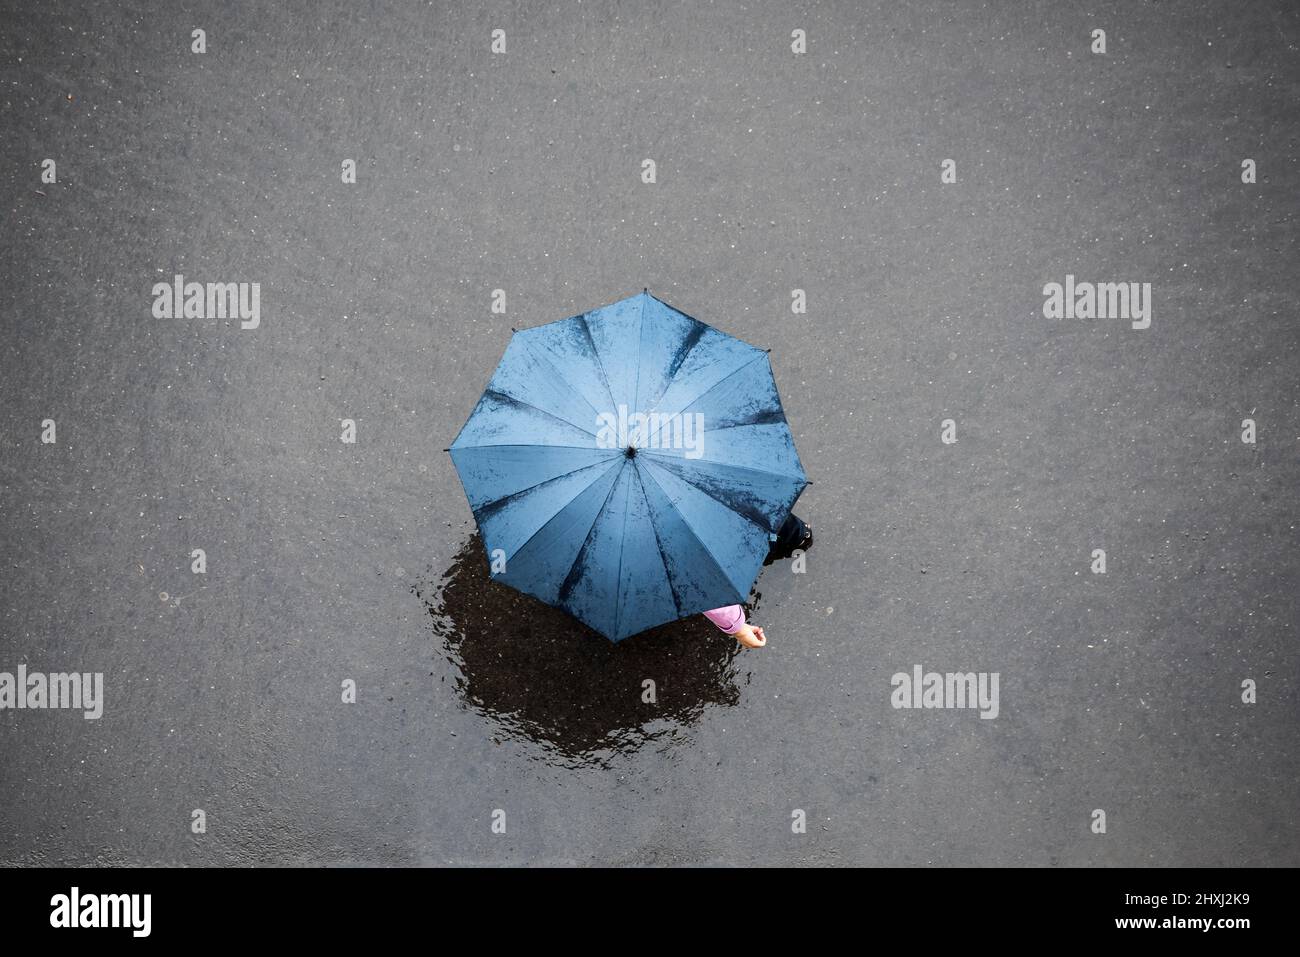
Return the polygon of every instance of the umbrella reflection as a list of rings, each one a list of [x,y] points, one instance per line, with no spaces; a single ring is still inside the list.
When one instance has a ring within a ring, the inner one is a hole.
[[[411,589],[427,608],[441,652],[454,669],[454,685],[465,703],[491,719],[501,735],[525,739],[541,745],[546,761],[571,767],[606,766],[613,755],[650,745],[671,747],[685,726],[697,721],[708,705],[730,706],[738,703],[740,673],[739,645],[699,615],[662,625],[615,645],[567,614],[490,579],[481,536],[476,532],[464,543],[441,578],[428,578]]]

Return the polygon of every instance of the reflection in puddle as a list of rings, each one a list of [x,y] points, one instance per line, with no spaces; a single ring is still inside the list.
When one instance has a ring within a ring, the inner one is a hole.
[[[707,705],[735,705],[738,700],[739,645],[699,615],[665,625],[613,644],[570,616],[490,579],[481,537],[474,532],[439,580],[423,580],[411,589],[426,606],[447,660],[459,671],[455,686],[468,705],[495,720],[502,732],[542,744],[549,760],[569,767],[605,766],[616,753],[634,750],[656,740],[669,745],[684,726],[697,720]],[[647,680],[654,682],[654,703],[644,701]]]

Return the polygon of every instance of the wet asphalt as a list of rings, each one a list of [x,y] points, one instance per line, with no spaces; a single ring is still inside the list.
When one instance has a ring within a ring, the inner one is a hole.
[[[1300,12],[1293,3],[340,3],[4,5],[0,20],[0,369],[0,672],[103,672],[104,714],[0,709],[0,864],[810,864],[1054,866],[1300,864],[1298,705],[1300,332],[1296,293]],[[784,404],[811,486],[796,509],[818,533],[803,575],[778,562],[758,578],[751,616],[767,629],[768,648],[745,652],[698,617],[614,645],[491,580],[447,447],[476,402],[511,334],[642,290],[771,353]],[[1046,319],[1043,288],[1076,280],[1151,283],[1151,327],[1116,318]],[[892,675],[922,671],[998,673],[999,712],[892,707]],[[261,321],[153,317],[154,282],[259,282]]]

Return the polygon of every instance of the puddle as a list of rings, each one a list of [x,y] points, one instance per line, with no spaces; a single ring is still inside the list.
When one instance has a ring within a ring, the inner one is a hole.
[[[741,683],[748,681],[740,646],[699,614],[613,643],[570,616],[490,579],[481,538],[476,532],[464,543],[440,579],[433,570],[411,590],[426,605],[439,651],[454,668],[444,680],[453,681],[462,701],[494,722],[493,738],[513,737],[541,745],[544,760],[569,767],[607,767],[614,756],[650,745],[668,747],[684,739],[683,728],[697,721],[708,706],[731,706],[738,703]],[[654,702],[646,701],[648,680],[653,682]]]

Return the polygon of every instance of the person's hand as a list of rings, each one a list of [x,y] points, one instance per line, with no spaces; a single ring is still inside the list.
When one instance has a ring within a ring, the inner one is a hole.
[[[766,641],[763,629],[749,624],[745,624],[734,633],[734,637],[744,646],[752,648],[764,647]]]

